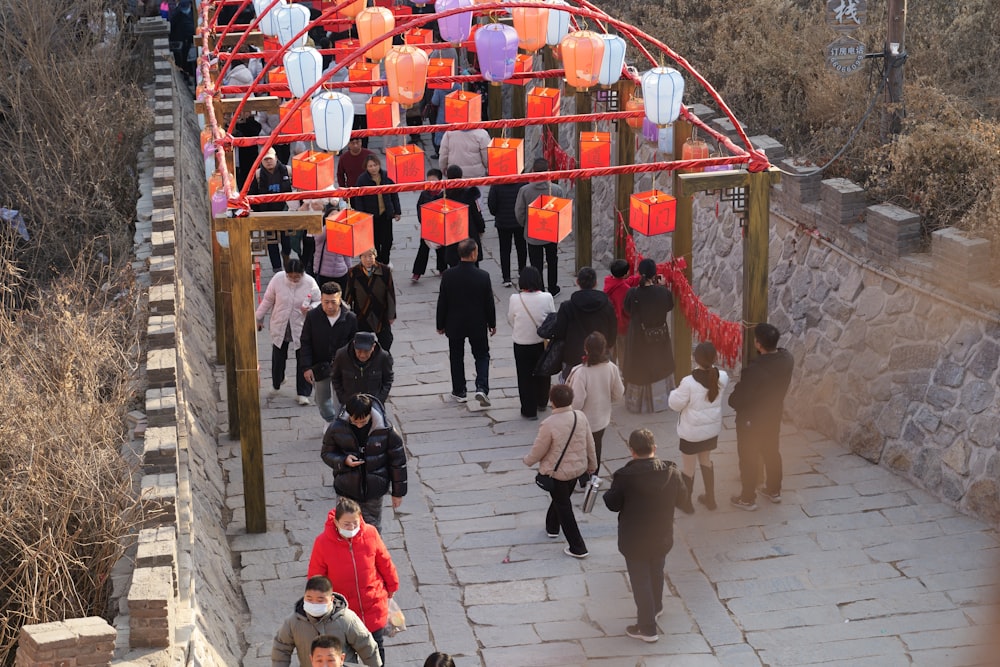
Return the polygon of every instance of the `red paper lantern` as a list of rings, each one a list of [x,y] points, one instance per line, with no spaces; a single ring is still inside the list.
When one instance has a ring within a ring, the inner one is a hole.
[[[287,76],[284,67],[275,67],[269,71],[268,76],[269,83],[274,84],[279,84],[285,87],[281,90],[271,91],[271,95],[281,98],[290,99],[292,96],[288,86]]]
[[[565,238],[572,229],[572,200],[545,195],[541,195],[529,204],[527,219],[527,234],[530,238],[542,241],[557,243]]]
[[[472,123],[481,121],[482,107],[481,95],[462,90],[457,90],[445,96],[445,122],[450,123]]]
[[[326,152],[307,150],[292,157],[291,175],[293,187],[300,190],[323,190],[333,185],[335,181],[334,155]]]
[[[403,36],[405,45],[410,45],[433,44],[433,34],[431,30],[420,28],[415,28],[405,32]]]
[[[350,54],[358,49],[361,44],[359,40],[351,38],[349,39],[338,40],[334,43],[333,54],[334,60],[339,63],[344,61]]]
[[[548,88],[536,86],[528,91],[527,96],[527,107],[526,112],[528,118],[542,118],[558,116],[560,108],[560,91],[556,88]]]
[[[455,72],[455,64],[454,59],[446,58],[435,58],[429,60],[427,74],[428,78],[435,77],[453,76]],[[429,83],[427,87],[433,89],[451,90],[452,84],[449,82],[440,82],[438,83]]]
[[[533,71],[533,56],[526,54],[518,54],[515,59],[514,70],[514,74],[523,73],[528,73]],[[525,86],[532,80],[528,78],[515,79],[506,79],[503,83],[508,83],[514,85]]]
[[[461,43],[461,47],[465,48],[468,52],[475,53],[478,51],[475,42],[475,38],[476,32],[485,24],[477,24],[472,24],[468,39]]]
[[[386,96],[373,96],[365,105],[368,127],[373,129],[384,128],[393,128],[399,126],[400,122],[400,113],[399,104]]]
[[[451,245],[469,237],[468,220],[468,206],[446,198],[440,198],[421,206],[421,239],[443,246]]]
[[[413,7],[402,5],[393,5],[389,7],[396,20],[397,26],[401,23],[400,19],[406,20],[412,17],[413,13]]]
[[[424,152],[420,147],[412,145],[403,145],[386,148],[387,164],[387,171],[389,178],[398,184],[403,183],[416,183],[424,180],[424,172],[425,156]]]
[[[580,136],[579,155],[579,169],[606,167],[610,165],[611,157],[611,147],[610,132],[582,132]]]
[[[348,81],[367,82],[378,80],[379,76],[379,68],[378,64],[361,61],[357,61],[348,66]],[[349,90],[356,93],[369,94],[375,92],[376,87],[368,85],[360,85],[356,86],[350,86]]]
[[[656,189],[649,191],[635,194],[630,197],[630,208],[629,223],[631,228],[636,231],[648,236],[671,232],[675,229],[676,209],[676,199],[672,196]]]
[[[523,139],[495,138],[490,141],[488,148],[488,175],[495,176],[520,174],[524,169],[524,152]]]
[[[348,256],[358,256],[374,247],[373,224],[373,216],[369,214],[350,209],[346,209],[330,215],[326,219],[326,231],[327,251]]]
[[[300,134],[313,132],[314,128],[311,113],[310,104],[306,103],[302,104],[297,111],[291,112],[291,107],[295,104],[297,100],[289,100],[280,104],[279,111],[279,118],[283,119],[290,114],[291,118],[282,129],[281,134]]]
[[[633,97],[626,101],[625,108],[626,111],[644,111],[644,101],[640,98]],[[627,124],[634,129],[642,129],[644,116],[637,116],[635,117],[626,119]]]
[[[683,145],[682,150],[682,160],[691,160],[704,158],[708,158],[710,154],[708,145],[703,141],[694,137],[690,137]],[[699,173],[704,171],[704,167],[693,167],[688,169],[682,170],[686,173]]]

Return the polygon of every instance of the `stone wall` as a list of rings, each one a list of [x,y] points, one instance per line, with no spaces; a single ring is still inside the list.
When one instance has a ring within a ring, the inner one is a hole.
[[[110,665],[115,646],[116,632],[104,619],[97,617],[88,617],[48,623],[22,626],[19,636],[15,667],[94,667]]]

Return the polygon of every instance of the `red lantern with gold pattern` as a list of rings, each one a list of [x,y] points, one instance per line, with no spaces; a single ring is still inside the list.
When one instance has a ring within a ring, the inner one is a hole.
[[[541,195],[529,204],[527,216],[527,236],[536,240],[547,242],[557,243],[565,238],[572,230],[572,200],[546,195]]]
[[[288,100],[280,105],[279,110],[279,118],[283,119],[290,114],[293,117],[282,127],[281,134],[295,134],[312,133],[314,129],[311,112],[310,104],[302,104],[297,111],[292,112],[291,108],[298,100]]]
[[[350,38],[348,39],[342,39],[334,42],[333,53],[334,60],[339,63],[343,61],[349,55],[360,47],[361,43],[356,39]]]
[[[374,247],[373,224],[373,215],[349,209],[329,214],[326,219],[326,247],[328,252],[349,256],[358,256]]]
[[[542,118],[558,116],[560,109],[560,90],[557,88],[547,88],[537,86],[527,91],[526,114],[528,118]]]
[[[399,104],[386,96],[372,96],[365,106],[368,127],[373,129],[392,128],[399,126],[400,122],[400,113]]]
[[[523,139],[495,138],[490,141],[488,148],[488,172],[489,176],[516,175],[521,173],[524,169],[524,152]]]
[[[469,237],[468,220],[468,206],[446,198],[439,198],[421,206],[421,239],[443,246],[451,245]]]
[[[301,190],[323,190],[333,185],[335,181],[334,154],[318,151],[308,150],[292,156],[291,175],[293,188]]]
[[[650,191],[635,194],[630,197],[630,207],[629,224],[633,230],[648,236],[672,232],[675,228],[676,210],[676,199],[672,196],[661,191],[655,189]]]
[[[514,74],[523,73],[528,73],[533,71],[533,56],[526,54],[518,54],[515,59]],[[514,78],[505,80],[504,83],[508,83],[514,85],[525,86],[532,80],[529,78]]]
[[[424,180],[424,172],[425,157],[424,152],[420,147],[413,145],[392,146],[386,149],[387,172],[390,179],[398,184],[420,182]]]
[[[481,121],[482,109],[482,95],[462,90],[457,90],[445,96],[445,122],[450,123],[472,123]]]
[[[611,156],[611,147],[610,132],[581,132],[579,144],[579,168],[583,169],[594,168],[600,168],[610,166]]]
[[[433,58],[428,61],[428,67],[427,74],[428,78],[433,77],[438,77],[453,76],[455,72],[455,63],[454,59],[446,58]],[[440,82],[436,83],[428,83],[427,88],[434,89],[450,90],[453,85],[449,82]]]
[[[424,44],[433,44],[433,31],[421,28],[415,28],[405,32],[403,36],[405,44],[416,46]]]
[[[364,82],[369,82],[378,80],[379,74],[379,68],[378,64],[361,61],[357,61],[348,66],[348,77],[349,81]],[[376,88],[370,85],[358,85],[349,87],[350,92],[365,94],[370,94],[375,92]]]

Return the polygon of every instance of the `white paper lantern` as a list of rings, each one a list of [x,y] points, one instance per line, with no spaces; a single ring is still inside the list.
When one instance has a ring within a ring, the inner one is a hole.
[[[570,13],[566,11],[562,11],[551,8],[549,14],[546,42],[548,45],[553,46],[560,44],[561,40],[568,34],[570,22]],[[569,6],[565,0],[550,0],[550,5],[557,6]]]
[[[304,33],[292,43],[292,38],[301,31],[305,29],[310,20],[310,13],[308,8],[300,4],[291,4],[272,10],[275,14],[273,21],[277,30],[277,36],[282,45],[287,45],[291,47],[298,47],[305,46],[308,34]]]
[[[600,69],[598,81],[599,85],[608,86],[613,85],[619,81],[625,61],[627,43],[621,36],[602,33],[601,37],[604,42],[605,47]]]
[[[283,62],[289,88],[293,97],[303,97],[311,87],[317,83],[322,74],[322,56],[317,50],[311,47],[295,47],[286,52],[283,57]]]
[[[337,92],[325,92],[311,99],[311,111],[316,137],[316,142],[321,149],[327,151],[341,151],[348,145],[353,124],[354,112],[354,104],[347,95]]]
[[[643,73],[641,83],[646,117],[653,123],[659,126],[671,124],[679,118],[684,88],[684,81],[682,76],[676,69],[660,66]]]
[[[271,0],[253,0],[253,4],[256,16],[262,17],[257,27],[265,34],[274,37],[278,34],[276,25],[274,21],[276,11],[286,4],[285,0],[280,0],[269,12],[267,9],[271,3]]]

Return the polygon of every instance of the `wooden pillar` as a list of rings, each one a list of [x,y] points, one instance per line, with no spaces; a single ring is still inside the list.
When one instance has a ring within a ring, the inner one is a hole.
[[[769,214],[770,186],[774,179],[773,174],[767,171],[750,174],[747,188],[746,225],[743,241],[744,262],[743,279],[743,322],[754,324],[766,322],[768,316],[769,228]],[[745,367],[755,353],[752,331],[746,330],[744,334],[742,363]]]
[[[214,289],[216,354],[216,364],[226,364],[227,332],[225,328],[223,299],[222,274],[221,264],[222,249],[219,240],[220,229],[213,216],[210,220],[212,236],[213,285]]]
[[[888,18],[887,32],[884,47],[884,61],[886,81],[880,130],[882,143],[887,143],[900,132],[903,113],[903,67],[907,57],[905,49],[905,29],[907,5],[906,0],[888,0],[887,14]]]
[[[624,223],[623,233],[631,235],[631,231],[627,224],[630,206],[630,198],[633,193],[635,179],[634,174],[618,174],[616,178],[616,210],[621,213]],[[619,120],[617,130],[617,165],[632,165],[635,160],[635,138],[633,128],[624,120]],[[619,109],[624,110],[626,101],[631,97],[636,85],[628,79],[621,79],[617,84],[619,104]],[[624,259],[625,255],[624,235],[619,234],[617,213],[614,217],[615,230],[614,241],[614,258],[619,259]]]
[[[684,258],[688,264],[683,273],[688,281],[692,281],[693,251],[693,196],[689,195],[682,196],[682,189],[678,172],[674,170],[672,188],[677,199],[675,228],[672,240],[672,253],[675,258]],[[673,311],[673,330],[672,335],[675,364],[675,382],[691,373],[693,339],[690,325],[680,308],[675,304]],[[681,159],[684,142],[691,136],[692,126],[690,122],[678,119],[673,125],[674,159]]]
[[[503,113],[502,84],[498,83],[490,83],[488,89],[488,93],[487,97],[489,120],[494,121],[503,120]],[[492,138],[499,138],[502,134],[502,128],[490,128],[489,133]]]
[[[236,376],[236,360],[234,340],[233,291],[232,258],[230,248],[223,248],[221,272],[222,282],[222,304],[224,329],[227,340],[225,361],[226,369],[226,380],[228,423],[228,432],[231,439],[239,439],[241,435],[240,428],[240,417],[237,381]]]
[[[237,400],[239,412],[246,526],[248,533],[266,533],[266,509],[264,487],[263,452],[259,390],[259,380],[254,304],[253,276],[250,241],[250,230],[237,219],[229,219],[229,234],[232,257],[232,301],[234,317],[233,330],[235,373],[238,395]]]
[[[582,178],[577,181],[574,207],[576,211],[575,242],[576,247],[575,264],[577,272],[583,267],[592,265],[592,182],[590,178]],[[592,110],[592,96],[589,89],[576,91],[576,114],[589,114]],[[593,130],[593,122],[581,122],[575,124],[574,141],[575,145],[579,151],[581,134]]]
[[[526,117],[526,85],[513,85],[511,90],[512,96],[512,118],[518,119],[522,119]],[[511,133],[512,137],[524,140],[526,127],[518,127],[512,128]]]

